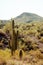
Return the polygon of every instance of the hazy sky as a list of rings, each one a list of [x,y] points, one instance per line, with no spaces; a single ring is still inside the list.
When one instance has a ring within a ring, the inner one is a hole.
[[[24,12],[26,12],[35,13],[41,16],[43,16],[43,0],[0,0],[0,19],[8,19],[13,18],[19,15]]]

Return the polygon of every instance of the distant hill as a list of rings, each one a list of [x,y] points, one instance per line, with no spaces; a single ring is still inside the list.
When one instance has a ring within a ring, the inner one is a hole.
[[[43,17],[36,15],[36,14],[24,12],[25,13],[23,13],[15,18],[14,17],[15,22],[27,22],[38,21],[42,21],[43,19]]]
[[[14,18],[13,18],[15,22],[19,23],[23,22],[21,23],[25,22],[29,22],[27,23],[34,21],[43,21],[43,17],[40,16],[33,13],[29,13],[25,12],[23,13],[18,16]],[[6,24],[6,22],[9,22],[9,20],[0,20],[0,26],[2,26]]]

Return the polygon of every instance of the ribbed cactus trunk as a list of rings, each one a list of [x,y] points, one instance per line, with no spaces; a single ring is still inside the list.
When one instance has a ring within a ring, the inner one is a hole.
[[[17,33],[15,36],[15,51],[17,49],[18,45],[18,30]]]
[[[18,30],[16,35],[15,30],[15,25],[14,27],[15,23],[14,25],[14,20],[12,20],[12,42],[11,53],[13,56],[13,51],[14,53],[17,48],[17,44],[18,36]]]
[[[12,20],[12,44],[11,53],[13,56],[13,52],[15,51],[15,35],[14,24],[14,20]]]

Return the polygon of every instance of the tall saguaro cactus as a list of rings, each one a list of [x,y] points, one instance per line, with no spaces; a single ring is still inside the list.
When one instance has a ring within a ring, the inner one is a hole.
[[[13,50],[15,53],[16,48],[17,50],[17,46],[18,34],[18,30],[16,35],[15,30],[15,24],[13,19],[12,21],[12,42],[11,53],[13,56]]]
[[[12,44],[11,53],[13,56],[13,51],[15,51],[15,35],[14,24],[14,20],[12,20]]]

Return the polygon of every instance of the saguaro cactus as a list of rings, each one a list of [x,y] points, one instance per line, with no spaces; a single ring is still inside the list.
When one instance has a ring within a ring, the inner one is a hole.
[[[15,39],[15,35],[14,24],[14,20],[12,20],[12,42],[11,53],[13,56],[13,51],[15,51],[15,40],[14,37]]]
[[[18,34],[18,30],[16,35],[15,31],[14,20],[12,20],[12,44],[11,53],[13,56],[13,52],[14,50],[14,53],[17,48],[17,44]]]
[[[18,30],[17,33],[15,36],[15,51],[17,49],[18,45]]]

